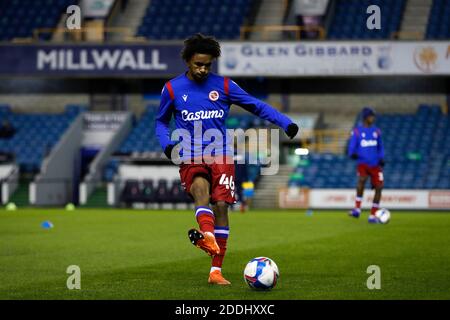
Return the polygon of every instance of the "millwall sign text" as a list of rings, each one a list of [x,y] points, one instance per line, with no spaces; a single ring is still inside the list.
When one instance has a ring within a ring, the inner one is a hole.
[[[150,77],[167,78],[175,76],[185,71],[186,67],[179,55],[183,45],[174,43],[166,44],[155,44],[68,44],[64,45],[58,44],[12,44],[0,45],[0,76],[57,76],[68,77],[72,76],[95,77],[121,76],[126,77],[141,76],[146,78]],[[218,67],[214,66],[212,71],[216,72]]]
[[[133,70],[167,70],[168,66],[160,61],[160,55],[158,50],[149,50],[139,49],[134,51],[129,49],[116,49],[112,50],[106,49],[94,49],[90,50],[86,49],[75,51],[71,49],[49,49],[51,50],[40,49],[37,53],[37,70],[104,70],[104,69],[121,71],[126,69]]]

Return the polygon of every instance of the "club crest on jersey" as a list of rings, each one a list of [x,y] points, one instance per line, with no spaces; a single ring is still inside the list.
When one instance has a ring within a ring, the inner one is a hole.
[[[217,101],[219,98],[219,93],[216,91],[214,90],[210,92],[209,95],[209,99],[212,101]]]

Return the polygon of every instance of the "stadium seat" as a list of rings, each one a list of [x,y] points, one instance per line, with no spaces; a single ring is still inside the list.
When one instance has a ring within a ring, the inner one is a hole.
[[[448,116],[443,114],[440,106],[434,105],[420,104],[415,114],[380,114],[377,119],[377,124],[382,131],[386,157],[386,165],[384,169],[385,177],[385,189],[419,189],[423,188],[430,189],[439,188],[443,189],[450,188],[450,128]],[[288,182],[288,186],[295,186],[317,188],[354,188],[356,183],[355,176],[355,163],[351,160],[342,155],[311,153],[309,157],[309,163],[295,168]]]
[[[9,41],[15,38],[24,38],[31,37],[34,29],[41,28],[55,28],[64,11],[68,6],[79,3],[77,0],[47,0],[19,1],[14,0],[10,1],[0,1],[0,41]],[[47,40],[52,36],[49,34],[42,34],[43,39]]]
[[[405,7],[405,0],[382,0],[369,2],[358,0],[337,0],[334,15],[328,31],[328,39],[389,39],[392,33],[399,30],[402,14]],[[381,9],[382,30],[370,30],[365,28],[367,16],[366,10],[368,6],[374,4],[378,5]]]
[[[143,183],[142,191],[141,195],[143,202],[147,203],[151,203],[155,201],[156,199],[156,193],[153,180],[149,179],[150,180],[144,180]]]
[[[162,203],[166,203],[171,202],[176,199],[173,199],[168,186],[168,181],[164,179],[160,179],[162,180],[159,180],[156,189],[156,202],[161,204]]]
[[[181,181],[177,179],[172,182],[172,185],[170,189],[170,194],[173,203],[192,203],[193,199],[185,192],[182,186]]]
[[[139,181],[135,180],[127,180],[123,189],[121,197],[122,202],[126,203],[128,206],[132,204],[131,203],[135,202],[139,202],[141,199]]]
[[[426,39],[450,39],[450,1],[434,0],[429,14],[428,21],[427,29],[425,35]]]
[[[176,0],[170,3],[159,1],[151,1],[142,20],[141,24],[137,30],[137,35],[151,39],[163,40],[178,39],[183,39],[194,33],[199,32],[213,35],[219,39],[235,39],[239,37],[239,28],[248,14],[252,4],[252,0],[229,1],[227,2],[211,0],[212,1],[186,0],[182,1]]]
[[[10,139],[0,139],[0,151],[15,154],[16,160],[22,172],[28,172],[35,173],[39,171],[43,159],[58,141],[61,136],[69,126],[72,120],[81,112],[85,110],[83,106],[68,106],[64,113],[56,114],[22,114],[12,112],[9,106],[5,105],[0,105],[0,124],[7,119],[16,130],[15,134]]]

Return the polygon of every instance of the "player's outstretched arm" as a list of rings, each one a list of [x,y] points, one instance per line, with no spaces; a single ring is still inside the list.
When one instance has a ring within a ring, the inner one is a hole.
[[[355,160],[358,159],[357,148],[358,139],[358,135],[356,129],[353,129],[351,132],[350,140],[348,145],[348,149],[347,152],[349,157]]]
[[[170,131],[169,126],[173,111],[173,105],[172,100],[168,91],[166,87],[164,87],[161,94],[161,99],[158,113],[156,119],[156,134],[163,150],[166,156],[171,160],[171,152],[174,145],[170,139]]]
[[[246,110],[265,120],[267,120],[283,129],[289,138],[292,139],[296,136],[299,130],[298,125],[294,123],[291,119],[268,104],[252,96],[245,91],[237,85],[234,81],[230,80],[229,83],[229,97],[232,103],[240,106]]]

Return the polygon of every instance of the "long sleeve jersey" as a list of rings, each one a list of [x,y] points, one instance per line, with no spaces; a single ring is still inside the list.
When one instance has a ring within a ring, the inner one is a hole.
[[[251,96],[229,78],[210,73],[204,82],[197,82],[189,79],[186,74],[182,74],[166,83],[163,88],[159,110],[156,120],[156,133],[163,151],[170,144],[176,144],[180,142],[183,150],[192,150],[190,155],[182,154],[183,159],[201,156],[208,146],[214,145],[214,151],[210,154],[233,156],[233,140],[227,138],[225,122],[230,110],[230,105],[235,104],[263,119],[267,120],[280,127],[285,131],[292,120],[269,105]],[[170,136],[169,123],[173,115],[176,127],[181,136],[172,141]]]
[[[356,154],[358,157],[358,163],[365,164],[370,166],[374,166],[378,165],[379,161],[384,158],[384,149],[381,136],[381,130],[375,126],[366,127],[364,126],[357,126],[352,130],[350,139],[348,147],[348,155]]]

